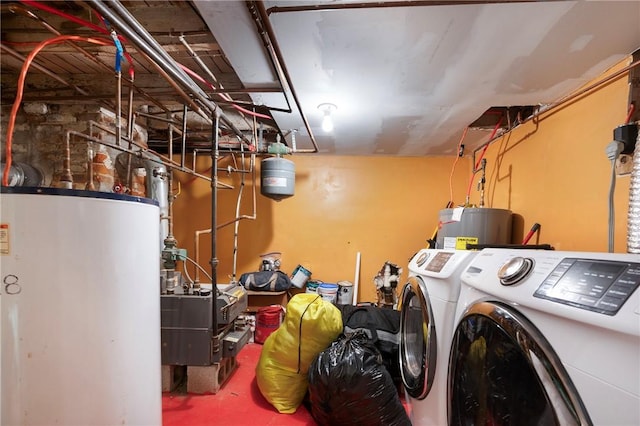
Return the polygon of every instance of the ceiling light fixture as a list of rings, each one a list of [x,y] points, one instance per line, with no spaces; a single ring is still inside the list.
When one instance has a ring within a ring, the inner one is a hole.
[[[333,127],[333,122],[331,116],[332,112],[337,109],[336,105],[329,103],[323,103],[318,105],[318,109],[324,113],[324,116],[322,122],[322,127],[323,131],[327,132],[327,133],[332,131],[334,126]]]

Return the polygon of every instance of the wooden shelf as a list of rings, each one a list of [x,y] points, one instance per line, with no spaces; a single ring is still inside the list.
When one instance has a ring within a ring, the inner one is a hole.
[[[286,306],[289,299],[289,295],[287,291],[259,291],[247,290],[248,304],[246,311],[249,312],[257,312],[259,308],[271,305],[279,305]]]

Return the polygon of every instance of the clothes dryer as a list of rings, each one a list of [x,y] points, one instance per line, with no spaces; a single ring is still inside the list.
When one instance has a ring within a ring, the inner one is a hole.
[[[403,288],[400,306],[401,315],[400,330],[400,366],[402,379],[409,402],[411,419],[414,425],[445,425],[447,420],[446,407],[447,366],[456,310],[460,287],[460,273],[478,252],[458,250],[423,249],[412,258],[409,264],[408,281]]]
[[[484,424],[509,425],[640,425],[640,273],[640,256],[629,254],[495,249],[484,249],[461,274],[461,286],[450,356],[448,387],[448,420],[450,425]]]

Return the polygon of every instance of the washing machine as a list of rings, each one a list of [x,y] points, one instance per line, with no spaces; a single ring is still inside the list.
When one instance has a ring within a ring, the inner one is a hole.
[[[450,425],[636,425],[640,424],[640,276],[640,255],[625,254],[497,249],[485,249],[476,256],[461,275],[461,285],[449,362],[448,397],[448,419]]]
[[[401,375],[413,425],[445,425],[447,421],[447,403],[446,399],[447,375],[447,365],[460,286],[460,273],[478,252],[459,250],[422,249],[410,261],[408,268],[408,281],[403,287],[400,306],[401,313],[399,354]]]

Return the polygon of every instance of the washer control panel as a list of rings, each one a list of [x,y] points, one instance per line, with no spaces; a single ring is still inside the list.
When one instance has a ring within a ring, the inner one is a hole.
[[[450,260],[454,254],[453,252],[438,252],[427,265],[425,269],[427,271],[435,272],[437,273],[442,271],[444,267]]]
[[[608,315],[615,315],[630,296],[640,285],[640,263],[625,262],[571,258],[564,258],[546,278],[534,294],[535,297],[547,299],[588,310]]]

